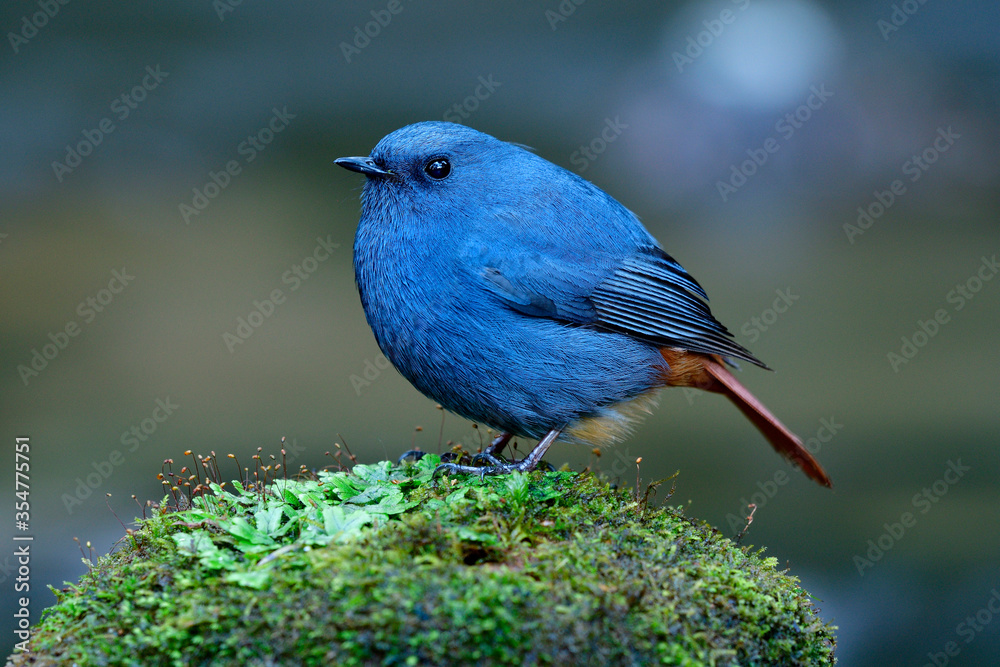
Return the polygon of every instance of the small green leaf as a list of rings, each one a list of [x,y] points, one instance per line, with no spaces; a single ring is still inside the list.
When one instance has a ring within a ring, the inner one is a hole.
[[[332,473],[320,474],[321,479],[326,483],[333,487],[338,496],[344,501],[358,494],[364,487],[358,484],[356,480],[352,480],[347,473],[342,472]]]
[[[259,545],[274,545],[275,541],[273,538],[250,525],[248,521],[242,517],[236,517],[219,525],[237,540],[237,547],[244,551],[248,551],[251,547]]]
[[[398,496],[402,499],[402,492],[395,486],[390,483],[380,482],[370,486],[360,493],[346,501],[352,504],[363,505],[384,499],[389,497]]]
[[[241,586],[258,590],[262,590],[268,587],[271,581],[271,574],[265,570],[253,570],[255,571],[235,572],[227,573],[224,578],[225,581],[235,583]]]
[[[281,525],[284,514],[283,508],[279,505],[272,505],[263,510],[256,511],[254,515],[256,525],[258,530],[270,536],[276,535]]]
[[[351,538],[360,535],[362,527],[372,522],[373,516],[361,508],[351,510],[341,506],[325,507],[322,512],[325,532],[329,537],[341,540],[345,538]]]
[[[355,465],[351,472],[354,476],[363,481],[371,483],[382,481],[389,481],[392,477],[392,463],[388,461],[381,461],[371,465],[359,464]]]

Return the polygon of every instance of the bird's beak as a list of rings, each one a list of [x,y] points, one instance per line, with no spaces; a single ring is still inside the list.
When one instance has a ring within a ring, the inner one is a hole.
[[[371,157],[343,157],[335,160],[336,164],[346,169],[363,174],[369,177],[389,176],[393,172],[380,168]]]

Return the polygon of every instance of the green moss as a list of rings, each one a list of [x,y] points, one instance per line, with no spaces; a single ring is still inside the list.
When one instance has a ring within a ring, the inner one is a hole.
[[[656,509],[588,474],[555,472],[487,478],[431,479],[438,458],[430,454],[416,464],[358,466],[350,473],[320,473],[313,479],[273,482],[265,490],[241,487],[196,499],[192,509],[161,513],[141,523],[116,552],[104,558],[77,585],[63,591],[35,630],[31,653],[17,656],[13,664],[267,664],[408,665],[441,664],[671,664],[812,665],[833,663],[834,628],[820,620],[809,597],[794,578],[775,569],[776,560],[734,545],[709,526],[684,517],[678,509]]]

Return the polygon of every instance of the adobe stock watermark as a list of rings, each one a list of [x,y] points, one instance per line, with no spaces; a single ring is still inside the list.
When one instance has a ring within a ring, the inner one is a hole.
[[[750,343],[756,342],[760,337],[761,333],[768,331],[777,321],[780,315],[785,313],[801,296],[793,293],[790,287],[774,290],[777,295],[770,307],[763,310],[760,316],[753,316],[738,329],[742,335],[748,338]]]
[[[757,490],[748,497],[744,495],[740,499],[740,509],[735,513],[728,513],[725,518],[732,531],[740,531],[746,523],[745,508],[750,504],[754,504],[760,510],[775,497],[780,489],[789,483],[791,477],[785,469],[779,469],[770,477],[756,483]],[[835,417],[819,419],[820,425],[815,434],[804,441],[803,445],[809,453],[815,456],[820,452],[824,445],[829,443],[845,426],[837,422]]]
[[[380,352],[373,360],[365,358],[361,374],[352,374],[349,379],[357,397],[360,396],[363,389],[370,387],[372,383],[376,381],[384,370],[391,368],[391,364],[385,355]]]
[[[578,7],[582,6],[587,0],[561,0],[554,10],[549,8],[544,12],[544,16],[552,31],[556,31],[560,24],[568,20],[574,14]]]
[[[14,478],[13,526],[17,533],[12,538],[13,548],[9,553],[16,558],[16,576],[13,582],[13,593],[20,593],[20,596],[12,595],[8,598],[18,609],[10,615],[14,622],[13,635],[21,641],[15,642],[14,652],[27,652],[31,633],[31,584],[32,549],[34,538],[32,527],[31,468],[31,435],[14,436],[11,449]],[[5,559],[3,581],[7,579],[7,573],[14,574],[14,566],[9,561]]]
[[[67,512],[71,514],[105,483],[126,460],[126,454],[135,452],[156,433],[160,425],[169,419],[180,406],[167,397],[155,399],[153,411],[148,415],[122,432],[120,439],[124,451],[119,449],[112,450],[106,459],[92,461],[90,468],[85,476],[76,478],[76,486],[72,493],[63,493],[61,497]]]
[[[282,447],[285,451],[284,460],[286,464],[291,463],[298,459],[300,455],[307,451],[305,447],[298,445],[297,438],[291,437],[293,438],[282,440]]]
[[[111,278],[106,287],[87,297],[79,303],[75,311],[81,320],[71,319],[55,333],[49,332],[47,336],[49,342],[42,344],[40,352],[38,347],[32,348],[29,361],[25,364],[18,364],[17,371],[26,388],[31,379],[39,376],[69,345],[72,339],[80,335],[83,329],[81,322],[85,325],[93,323],[101,312],[105,311],[135,278],[124,266],[120,271],[116,269],[111,272]]]
[[[237,317],[235,330],[223,332],[222,341],[231,354],[235,352],[237,347],[245,343],[276,311],[277,307],[287,302],[287,294],[280,288],[274,288],[264,300],[252,300],[253,307],[247,316]],[[332,242],[332,236],[328,234],[327,238],[317,237],[317,242],[311,253],[282,273],[281,283],[289,286],[289,293],[297,291],[317,271],[321,264],[328,260],[340,244]]]
[[[212,5],[213,8],[216,12],[220,22],[224,22],[226,15],[235,11],[235,8],[242,4],[243,0],[213,0]]]
[[[854,224],[846,223],[842,226],[850,244],[855,244],[855,239],[866,231],[893,206],[895,202],[907,192],[907,186],[903,179],[894,179],[884,191],[876,189],[873,193],[873,200],[857,209],[858,216]],[[901,171],[910,183],[916,183],[961,136],[949,127],[938,127],[936,139],[918,154],[914,154],[902,164]]]
[[[990,592],[990,596],[979,610],[968,615],[955,626],[955,633],[967,645],[973,642],[991,623],[995,616],[1000,615],[1000,590],[995,587]],[[961,653],[961,647],[957,641],[947,641],[942,651],[927,653],[928,660],[923,667],[944,667],[950,663],[952,659]]]
[[[39,11],[23,16],[20,23],[20,28],[17,33],[12,31],[7,34],[8,39],[15,54],[17,54],[22,46],[28,44],[60,11],[62,6],[67,5],[70,0],[38,0],[37,4]]]
[[[598,135],[586,145],[582,145],[570,155],[570,161],[579,172],[585,171],[599,156],[605,152],[610,144],[615,142],[619,136],[630,126],[620,121],[620,116],[616,115],[614,119],[606,118],[604,126]]]
[[[362,51],[370,45],[372,40],[378,37],[384,28],[388,27],[394,17],[404,10],[401,0],[389,0],[384,9],[370,11],[373,20],[366,22],[363,26],[359,25],[354,26],[352,42],[342,41],[339,45],[347,63],[350,64],[355,56],[360,55]]]
[[[951,313],[947,307],[938,308],[928,320],[918,319],[915,330],[912,334],[900,337],[901,345],[898,350],[892,350],[887,353],[887,359],[894,373],[898,373],[902,367],[915,358],[919,352],[923,348],[939,333],[942,326],[952,321],[952,313],[962,310],[982,289],[985,284],[993,279],[1000,270],[1000,264],[995,253],[992,257],[982,256],[979,266],[968,279],[958,284],[945,295],[945,302],[951,305]]]
[[[810,86],[810,94],[802,104],[778,119],[774,126],[775,134],[765,139],[760,148],[750,148],[745,151],[749,158],[737,164],[731,165],[729,178],[725,180],[718,180],[716,184],[717,191],[724,202],[746,184],[769,160],[771,156],[779,151],[782,145],[778,137],[785,142],[790,140],[834,94],[823,84]]]
[[[193,195],[189,204],[182,201],[179,205],[179,213],[186,224],[190,224],[192,218],[201,214],[231,183],[234,178],[242,173],[244,165],[253,162],[263,150],[273,142],[276,136],[289,126],[291,120],[297,116],[289,112],[286,105],[280,110],[276,107],[272,107],[272,116],[262,128],[239,143],[236,148],[237,154],[243,158],[243,163],[236,159],[231,159],[218,171],[208,171],[209,178],[201,188],[196,187],[192,189]]]
[[[879,30],[884,40],[888,41],[891,35],[899,30],[928,0],[903,0],[903,2],[892,4],[891,8],[892,10],[888,19],[881,18],[876,22],[876,26]]]
[[[631,451],[627,447],[623,453],[617,445],[610,448],[612,450],[614,459],[609,470],[605,471],[599,465],[603,457],[597,459],[598,463],[594,466],[600,471],[610,473],[612,480],[621,479],[625,479],[626,474],[635,471],[636,467],[636,457],[631,455]],[[602,453],[607,449],[601,447]]]
[[[469,118],[479,107],[481,103],[489,98],[502,84],[494,79],[493,74],[489,74],[487,77],[479,76],[477,85],[472,94],[466,97],[461,101],[450,106],[445,112],[442,117],[444,121],[459,123]]]
[[[147,95],[158,87],[170,73],[161,70],[159,65],[145,67],[146,73],[140,82],[111,101],[109,109],[112,114],[101,119],[93,129],[83,129],[82,139],[74,145],[67,144],[64,161],[53,161],[51,165],[58,182],[63,182],[65,176],[82,164],[83,159],[91,154],[117,127],[112,116],[121,122],[127,119],[147,97]]]
[[[692,64],[721,36],[728,26],[734,23],[738,14],[730,9],[723,9],[717,18],[709,19],[702,22],[704,29],[694,34],[689,34],[686,38],[686,45],[683,52],[674,50],[672,57],[679,73],[683,73],[685,67]],[[750,0],[731,0],[740,12],[746,10],[750,4]]]
[[[874,567],[917,523],[917,513],[906,511],[900,515],[899,520],[892,523],[887,522],[883,524],[884,532],[875,538],[867,540],[867,550],[863,554],[858,554],[853,557],[853,562],[858,571],[859,575],[863,577],[866,571]],[[960,481],[972,468],[962,464],[960,458],[953,461],[948,459],[943,475],[912,497],[911,504],[914,510],[919,510],[919,514],[927,514],[935,504],[939,503],[952,487]]]

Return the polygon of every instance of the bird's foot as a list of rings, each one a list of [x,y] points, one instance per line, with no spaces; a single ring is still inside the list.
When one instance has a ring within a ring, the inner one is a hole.
[[[549,471],[554,471],[553,467],[541,460],[548,448],[560,435],[562,429],[552,429],[539,442],[521,461],[507,462],[495,456],[495,452],[510,436],[506,433],[494,441],[489,448],[473,460],[486,460],[490,465],[477,467],[448,462],[440,464],[434,471],[431,477],[436,477],[440,474],[474,474],[479,475],[481,479],[488,475],[509,474],[513,472],[528,472],[544,465]]]
[[[492,460],[490,465],[482,466],[461,465],[453,463],[443,463],[434,470],[433,477],[443,474],[471,474],[478,475],[481,479],[488,475],[498,475],[509,474],[513,472],[528,472],[537,468],[541,468],[550,471],[556,470],[552,465],[544,461],[535,463],[528,459],[514,462],[506,462],[490,456]],[[477,455],[476,459],[483,460],[490,460],[482,455]]]
[[[462,474],[472,474],[477,475],[483,478],[487,475],[492,475],[509,474],[516,471],[526,472],[532,468],[524,461],[510,463],[503,463],[493,464],[486,466],[477,466],[461,465],[453,463],[444,463],[438,466],[433,473],[433,477],[443,474],[449,474],[453,475]]]

